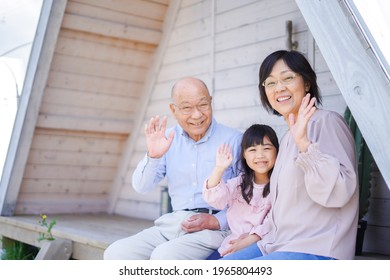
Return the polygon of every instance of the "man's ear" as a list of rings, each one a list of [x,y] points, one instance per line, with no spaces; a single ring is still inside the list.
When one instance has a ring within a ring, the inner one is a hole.
[[[173,115],[175,115],[176,109],[174,104],[172,103],[170,103],[169,106],[171,111]]]

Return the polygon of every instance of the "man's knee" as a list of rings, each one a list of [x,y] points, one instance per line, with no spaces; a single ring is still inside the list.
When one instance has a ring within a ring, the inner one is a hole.
[[[116,241],[107,247],[103,255],[103,260],[144,260],[149,259],[150,250],[144,246],[144,244],[138,240],[133,240],[130,238],[126,238],[128,239],[123,239]]]
[[[106,260],[117,260],[121,259],[120,252],[120,246],[118,246],[118,242],[114,242],[106,248],[103,255],[103,259]]]
[[[174,260],[181,259],[179,255],[175,249],[177,249],[173,246],[168,244],[170,243],[168,242],[161,244],[154,249],[150,257],[151,260]]]

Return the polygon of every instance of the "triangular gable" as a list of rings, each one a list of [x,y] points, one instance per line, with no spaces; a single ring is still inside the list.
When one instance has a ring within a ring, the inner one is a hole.
[[[310,29],[333,76],[365,139],[388,186],[390,186],[390,131],[388,123],[390,112],[389,82],[370,48],[357,27],[343,1],[331,0],[332,1],[295,0]]]

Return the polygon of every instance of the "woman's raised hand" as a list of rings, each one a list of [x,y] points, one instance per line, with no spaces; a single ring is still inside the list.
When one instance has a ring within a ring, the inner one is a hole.
[[[166,133],[167,117],[163,117],[160,124],[160,118],[161,117],[157,116],[150,119],[149,124],[145,124],[144,132],[145,132],[146,139],[148,151],[148,156],[151,158],[159,158],[163,156],[168,150],[172,142],[174,135],[174,131],[171,131],[167,138],[165,134]]]
[[[316,110],[315,104],[316,98],[314,97],[310,99],[310,94],[308,93],[302,100],[301,105],[298,112],[297,118],[296,120],[294,114],[289,114],[289,126],[295,142],[297,145],[300,152],[306,152],[310,143],[307,134],[307,125],[310,119],[313,115]]]

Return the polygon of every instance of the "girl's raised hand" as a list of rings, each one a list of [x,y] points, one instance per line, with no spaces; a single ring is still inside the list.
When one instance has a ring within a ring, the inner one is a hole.
[[[206,188],[212,188],[216,186],[220,181],[225,171],[232,162],[233,160],[231,149],[228,145],[229,144],[222,144],[218,149],[216,155],[216,163],[211,174],[208,179],[207,183]]]
[[[228,144],[223,144],[218,148],[216,158],[216,167],[219,167],[225,169],[232,163],[233,159],[232,153],[231,149]]]

